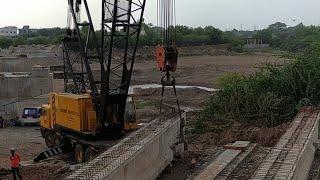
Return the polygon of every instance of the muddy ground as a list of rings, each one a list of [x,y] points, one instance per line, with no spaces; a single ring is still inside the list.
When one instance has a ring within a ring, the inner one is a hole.
[[[184,85],[205,86],[214,88],[216,84],[216,80],[224,74],[228,72],[241,72],[247,74],[254,73],[261,64],[267,62],[276,63],[280,62],[279,58],[269,55],[261,54],[259,55],[220,56],[213,56],[181,57],[179,60],[179,67],[175,75],[177,80],[177,84]],[[226,132],[227,138],[222,142],[216,142],[218,135],[209,133],[200,135],[188,134],[187,138],[189,142],[189,151],[180,159],[174,162],[172,167],[170,167],[161,175],[160,179],[184,179],[199,168],[202,164],[219,152],[217,145],[235,140],[241,136],[234,134],[227,134],[231,132]],[[31,160],[40,152],[46,148],[38,128],[34,127],[28,127],[26,128],[12,128],[0,129],[0,168],[8,168],[8,163],[9,149],[13,147],[16,148],[23,161]],[[138,118],[140,122],[148,122],[159,114],[160,90],[152,90],[147,93],[143,93],[135,97],[137,108]],[[138,84],[159,83],[162,74],[156,70],[156,66],[154,60],[137,60],[133,76],[132,85]],[[196,89],[189,89],[187,90],[178,90],[179,100],[182,107],[189,107],[199,109],[203,108],[207,99],[212,95],[212,93]],[[44,171],[36,171],[40,168],[22,167],[22,175],[26,177],[25,179],[59,179],[63,174],[54,175],[55,171],[64,165],[58,163],[54,166],[49,166],[41,167]],[[165,103],[175,105],[175,99],[172,90],[166,90]],[[55,84],[55,89],[61,89],[62,85],[60,81]],[[191,165],[194,158],[197,165]],[[38,176],[33,176],[31,172],[35,172]]]
[[[21,127],[13,128],[9,127],[11,128],[0,129],[0,168],[7,168],[9,164],[9,160],[10,148],[15,148],[21,157],[22,162],[23,161],[27,161],[34,157],[45,148],[46,148],[43,138],[41,137],[40,130],[38,127]]]
[[[267,62],[272,63],[278,63],[282,61],[277,57],[266,54],[257,54],[255,55],[249,55],[227,56],[203,56],[183,57],[179,58],[178,67],[177,72],[173,73],[177,80],[177,84],[184,85],[204,86],[209,87],[215,87],[216,80],[224,74],[228,72],[239,72],[247,74],[250,74],[256,71],[262,64]],[[159,83],[162,73],[157,71],[155,61],[153,60],[137,60],[137,62],[134,67],[135,67],[132,79],[132,84],[136,84]]]
[[[180,57],[178,61],[178,67],[176,72],[171,74],[176,77],[177,84],[181,85],[204,86],[213,88],[216,84],[216,80],[224,74],[228,72],[240,72],[246,74],[250,74],[254,72],[265,63],[281,63],[283,62],[279,57],[268,54],[254,54],[250,55],[245,55],[223,56],[198,56]],[[133,85],[137,85],[155,83],[160,83],[160,79],[163,74],[157,70],[156,63],[155,59],[137,59],[134,65],[134,69],[131,84]],[[63,81],[57,80],[54,86],[55,91],[63,91]],[[95,75],[99,76],[99,65],[95,64],[91,64],[92,68]]]

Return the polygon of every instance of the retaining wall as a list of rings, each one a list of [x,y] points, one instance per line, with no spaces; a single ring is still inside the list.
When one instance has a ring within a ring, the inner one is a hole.
[[[286,132],[281,138],[278,142],[276,146],[271,149],[271,151],[264,161],[262,162],[252,178],[253,179],[280,179],[299,180],[303,180],[308,178],[308,174],[312,164],[316,150],[313,144],[318,138],[319,117],[319,110],[311,107],[305,107],[296,117],[289,128]]]
[[[59,64],[59,62],[56,58],[52,57],[47,57],[43,56],[45,57],[34,57],[30,58],[22,57],[0,57],[0,72],[31,72],[34,65],[46,66],[50,66]]]
[[[149,180],[156,179],[159,175],[170,163],[173,159],[174,155],[176,152],[174,147],[182,147],[174,145],[179,142],[180,132],[180,118],[173,118],[164,120],[157,119],[138,130],[124,139],[116,145],[112,147],[84,166],[66,179],[94,179],[123,180]]]
[[[7,73],[3,73],[5,74],[0,74],[0,98],[3,99],[21,99],[25,98],[32,97],[32,93],[31,90],[32,84],[31,75],[28,73],[22,73],[18,74],[14,73],[15,74]]]

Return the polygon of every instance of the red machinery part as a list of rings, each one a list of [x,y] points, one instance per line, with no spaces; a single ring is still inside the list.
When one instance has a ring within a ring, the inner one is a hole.
[[[161,46],[156,49],[156,57],[158,69],[159,71],[166,72],[168,71],[175,72],[177,68],[177,66],[178,52],[176,47],[165,47]]]

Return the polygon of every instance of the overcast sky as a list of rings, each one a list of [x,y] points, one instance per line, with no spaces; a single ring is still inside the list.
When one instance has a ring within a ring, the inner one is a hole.
[[[320,0],[176,0],[177,4],[177,23],[194,27],[199,26],[213,25],[223,30],[229,30],[234,28],[251,29],[261,29],[272,23],[279,21],[284,22],[291,26],[301,22],[308,25],[313,24],[320,25]],[[66,27],[67,0],[0,0],[0,27],[10,25],[21,27],[24,25],[29,25],[33,28],[48,27]],[[156,24],[156,0],[147,0],[146,14],[145,15],[146,22]],[[99,25],[101,0],[87,0],[91,9],[92,15],[97,27]]]

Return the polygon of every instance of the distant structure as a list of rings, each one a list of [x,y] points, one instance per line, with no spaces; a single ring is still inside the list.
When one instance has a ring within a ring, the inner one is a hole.
[[[0,28],[0,36],[10,37],[17,36],[18,34],[18,28],[15,26],[8,26]]]
[[[0,90],[0,99],[3,100],[10,100],[14,99],[17,100],[21,99],[30,98],[32,97],[32,80],[31,73],[25,72],[0,72],[0,85],[1,83]]]
[[[266,44],[264,43],[262,38],[248,38],[247,37],[246,42],[245,48],[252,49],[258,49],[265,48],[269,47],[269,44]]]
[[[25,25],[25,27],[24,25],[22,29],[19,29],[19,35],[27,35],[31,33],[37,32],[39,30],[35,29],[30,29],[30,26],[29,25]]]
[[[25,26],[24,25],[22,29],[19,29],[19,35],[22,35],[29,34],[30,26],[26,25]]]

